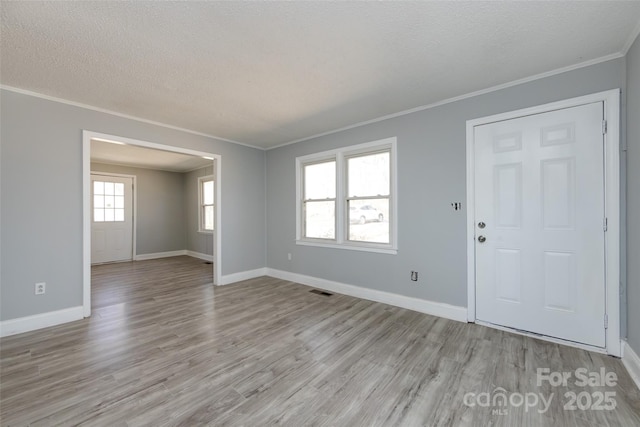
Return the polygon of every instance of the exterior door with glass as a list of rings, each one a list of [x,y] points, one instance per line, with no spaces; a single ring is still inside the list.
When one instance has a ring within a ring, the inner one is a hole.
[[[129,177],[91,174],[91,222],[92,226],[91,233],[91,264],[132,260],[133,256],[133,178]]]

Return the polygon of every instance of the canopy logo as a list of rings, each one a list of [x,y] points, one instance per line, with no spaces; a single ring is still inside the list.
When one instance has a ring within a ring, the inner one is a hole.
[[[516,392],[508,393],[503,387],[499,387],[490,392],[485,392],[477,393],[469,392],[464,395],[463,401],[466,406],[473,407],[477,406],[482,407],[492,407],[492,415],[504,415],[508,414],[508,408],[516,408],[524,406],[525,412],[535,409],[540,413],[547,413],[554,396],[553,392],[546,400],[542,393],[535,393],[531,392],[525,393],[520,393]]]
[[[537,387],[549,386],[554,388],[561,387],[582,387],[591,389],[578,392],[568,391],[561,395],[564,410],[614,410],[617,405],[615,391],[606,391],[601,388],[616,386],[618,379],[615,372],[608,372],[604,367],[597,371],[590,371],[585,368],[579,368],[574,371],[563,372],[557,371],[552,371],[548,368],[538,368],[536,382]],[[546,394],[539,392],[509,392],[501,387],[497,387],[491,392],[476,393],[472,392],[466,393],[463,398],[464,404],[469,407],[476,407],[491,408],[493,415],[507,415],[509,408],[515,408],[524,407],[525,413],[534,410],[542,414],[547,412],[556,394],[554,393]]]

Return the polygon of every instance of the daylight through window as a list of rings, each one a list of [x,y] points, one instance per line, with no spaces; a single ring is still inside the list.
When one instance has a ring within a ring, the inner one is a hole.
[[[215,195],[213,176],[208,176],[199,178],[199,212],[200,222],[199,231],[204,232],[211,232],[214,230],[215,214],[214,205]]]
[[[395,182],[395,138],[297,158],[298,176],[298,221],[297,244],[336,246],[355,249],[390,251],[394,253],[396,249],[395,237],[396,221],[394,188]]]
[[[103,181],[93,181],[93,218],[94,222],[122,222],[125,220],[124,215],[124,184],[122,183]]]

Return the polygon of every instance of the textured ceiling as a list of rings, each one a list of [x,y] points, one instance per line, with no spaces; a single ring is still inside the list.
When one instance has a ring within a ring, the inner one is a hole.
[[[130,145],[123,145],[106,142],[99,140],[91,140],[91,161],[96,162],[154,169],[176,172],[185,172],[212,165],[212,160],[201,157],[153,149]]]
[[[228,2],[1,2],[2,16],[0,53],[0,80],[2,84],[264,148],[271,147],[531,76],[622,52],[636,33],[640,19],[640,2]]]

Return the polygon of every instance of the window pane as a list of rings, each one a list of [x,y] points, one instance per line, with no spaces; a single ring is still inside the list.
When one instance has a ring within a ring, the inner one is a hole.
[[[113,222],[114,220],[114,210],[112,209],[105,209],[104,212],[104,220],[107,222]]]
[[[348,197],[388,196],[390,193],[390,152],[383,152],[381,153],[349,158],[348,161]]]
[[[104,194],[104,182],[98,181],[94,181],[94,194]]]
[[[104,210],[102,209],[94,209],[94,222],[104,222]]]
[[[107,195],[114,195],[114,183],[112,182],[105,182],[104,185],[104,194]]]
[[[124,196],[115,196],[115,203],[114,207],[117,208],[124,208]]]
[[[205,205],[210,205],[214,204],[214,182],[212,181],[207,181],[203,182],[203,201]]]
[[[204,229],[207,230],[213,230],[214,228],[214,207],[212,206],[205,206],[204,209]]]
[[[305,215],[305,237],[312,238],[335,239],[335,201],[323,201],[321,202],[308,202],[304,203]]]
[[[100,195],[95,195],[94,198],[94,208],[103,208],[104,206],[104,196]]]
[[[304,197],[306,200],[311,199],[317,199],[336,198],[336,161],[331,161],[327,162],[304,166]]]
[[[124,221],[124,209],[115,209],[115,221],[122,222]]]
[[[105,205],[103,205],[107,208],[113,208],[115,204],[114,197],[114,196],[110,195],[112,196],[104,196],[104,201]]]
[[[356,241],[378,243],[390,243],[389,226],[389,199],[369,199],[365,200],[349,201],[349,240]]]
[[[115,183],[115,195],[124,195],[124,183]]]

